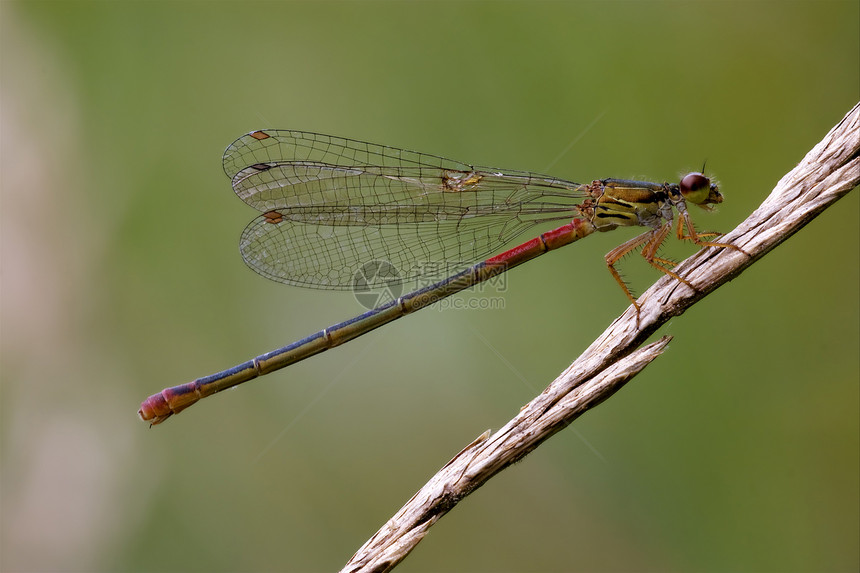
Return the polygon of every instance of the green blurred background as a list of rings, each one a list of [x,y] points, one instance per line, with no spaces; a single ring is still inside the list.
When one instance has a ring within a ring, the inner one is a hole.
[[[234,197],[219,162],[224,147],[244,132],[267,127],[305,129],[415,149],[483,165],[538,171],[581,182],[606,177],[668,179],[707,163],[727,198],[716,214],[693,213],[701,229],[731,230],[860,98],[860,7],[853,0],[822,2],[2,2],[2,571],[328,571],[337,569],[449,458],[487,428],[498,429],[561,371],[627,306],[604,266],[601,255],[634,232],[602,234],[511,272],[500,310],[424,311],[338,349],[208,401],[151,430],[134,415],[141,399],[165,387],[221,370],[360,312],[352,295],[284,287],[246,269],[237,252],[238,235],[255,213]],[[860,434],[858,385],[858,197],[855,191],[754,267],[660,331],[675,337],[667,352],[620,393],[473,495],[443,519],[404,563],[402,571],[857,571],[860,566]],[[632,257],[623,270],[639,293],[659,277]],[[695,249],[672,246],[670,253],[685,257]]]

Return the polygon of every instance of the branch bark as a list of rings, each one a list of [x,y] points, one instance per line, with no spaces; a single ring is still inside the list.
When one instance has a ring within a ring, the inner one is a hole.
[[[461,500],[502,470],[527,455],[544,441],[613,394],[662,352],[671,338],[665,337],[644,347],[638,347],[661,326],[739,274],[799,230],[829,206],[860,184],[860,104],[857,104],[797,166],[782,178],[768,198],[742,224],[718,240],[740,247],[744,252],[721,248],[703,249],[679,265],[674,271],[695,286],[695,290],[667,276],[656,282],[639,300],[641,307],[639,320],[632,305],[566,370],[492,437],[489,430],[465,447],[434,476],[372,537],[363,545],[343,568],[344,572],[389,571],[408,555],[435,523]]]

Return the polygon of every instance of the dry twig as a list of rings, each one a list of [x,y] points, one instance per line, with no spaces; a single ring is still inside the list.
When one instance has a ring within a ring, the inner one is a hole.
[[[662,352],[671,338],[665,337],[640,349],[640,345],[663,324],[742,272],[753,263],[803,227],[825,209],[860,183],[860,107],[859,103],[806,156],[798,166],[781,179],[766,201],[739,226],[720,240],[741,247],[746,254],[732,249],[706,248],[682,263],[674,270],[696,287],[696,291],[669,277],[663,277],[640,298],[641,311],[638,323],[633,307],[628,308],[574,363],[493,436],[487,431],[457,454],[372,537],[360,548],[342,570],[347,572],[389,571],[409,553],[433,525],[462,499],[503,469],[519,460],[585,412],[609,397]]]

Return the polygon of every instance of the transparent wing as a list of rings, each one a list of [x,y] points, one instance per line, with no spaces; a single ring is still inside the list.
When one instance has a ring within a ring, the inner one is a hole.
[[[223,158],[224,172],[232,179],[246,168],[256,164],[278,162],[308,162],[332,165],[376,166],[381,167],[403,168],[408,166],[467,171],[474,169],[470,165],[436,156],[333,136],[290,130],[262,130],[250,133],[235,140],[225,151]]]
[[[536,223],[570,217],[588,189],[582,185],[532,173],[479,168],[440,157],[330,136],[292,131],[263,130],[238,138],[224,153],[224,167],[239,198],[265,214],[246,227],[239,246],[246,263],[263,276],[280,282],[325,289],[349,289],[355,272],[370,261],[388,261],[396,267],[401,281],[440,276],[466,267],[486,257]]]
[[[363,266],[374,261],[391,263],[395,275],[370,277],[377,280],[367,286],[388,285],[420,279],[437,279],[465,269],[530,227],[532,223],[512,222],[509,217],[493,216],[484,217],[464,231],[458,228],[456,221],[442,221],[434,226],[434,235],[428,240],[425,225],[410,224],[405,226],[377,225],[360,226],[318,225],[282,221],[274,223],[264,215],[252,220],[243,232],[240,242],[240,250],[247,265],[266,278],[289,284],[320,289],[351,289],[356,276],[363,276]]]

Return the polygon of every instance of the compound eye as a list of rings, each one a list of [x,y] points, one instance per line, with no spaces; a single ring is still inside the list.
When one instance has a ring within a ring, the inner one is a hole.
[[[710,182],[709,178],[698,172],[693,172],[684,176],[680,182],[679,188],[684,199],[698,205],[708,202],[710,191]]]

